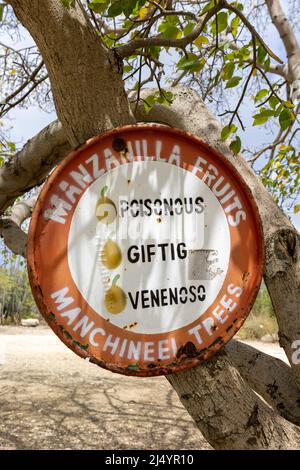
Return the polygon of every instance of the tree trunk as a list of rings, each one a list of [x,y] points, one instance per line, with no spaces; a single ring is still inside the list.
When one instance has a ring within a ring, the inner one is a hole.
[[[40,50],[49,74],[57,113],[70,144],[75,147],[90,137],[117,126],[134,122],[122,80],[122,67],[115,55],[102,44],[77,2],[69,9],[63,8],[61,0],[9,0],[17,16],[34,38]],[[294,448],[299,446],[300,429],[274,413],[251,389],[223,353],[197,368],[169,377],[170,382],[201,430],[212,445],[217,448]],[[194,93],[186,91],[177,91],[176,100],[169,110],[156,106],[153,112],[162,111],[155,120],[162,120],[163,116],[172,117],[167,123],[176,125],[199,135],[224,153],[235,165],[249,185],[259,204],[264,227],[268,257],[267,258],[266,278],[281,325],[281,339],[286,338],[286,350],[290,353],[290,343],[300,332],[298,308],[300,290],[292,292],[293,287],[299,286],[299,264],[297,234],[242,157],[234,157],[220,140],[220,127]],[[285,303],[277,295],[279,280],[291,288],[284,293]],[[299,371],[295,368],[295,376],[300,377]]]
[[[92,136],[104,132],[109,129],[125,124],[133,123],[134,119],[130,110],[122,79],[122,64],[112,50],[108,50],[101,41],[78,2],[73,2],[73,6],[67,9],[60,0],[11,0],[7,2],[13,6],[15,14],[22,24],[28,29],[35,41],[43,57],[49,76],[56,110],[70,144],[75,148]]]
[[[187,409],[206,439],[217,449],[293,449],[300,448],[300,437],[299,428],[280,417],[274,415],[273,411],[256,396],[243,380],[237,371],[227,359],[225,353],[220,353],[204,366],[200,365],[196,368],[167,376],[168,380],[175,389],[182,403]]]

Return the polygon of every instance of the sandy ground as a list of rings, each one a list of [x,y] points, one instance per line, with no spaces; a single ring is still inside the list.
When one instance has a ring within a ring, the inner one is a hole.
[[[173,449],[210,449],[209,445],[197,429],[176,395],[164,377],[152,378],[142,378],[124,377],[104,370],[79,358],[65,347],[55,335],[46,327],[29,328],[9,327],[0,327],[0,449]],[[264,351],[285,360],[285,355],[277,344],[250,343]]]

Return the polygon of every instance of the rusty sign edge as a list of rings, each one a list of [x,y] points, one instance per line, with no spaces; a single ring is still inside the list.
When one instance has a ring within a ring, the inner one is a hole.
[[[175,128],[153,123],[154,124],[142,124],[128,125],[115,128],[103,134],[91,138],[67,155],[47,179],[39,195],[33,211],[28,234],[27,257],[27,264],[29,280],[37,305],[48,325],[65,345],[79,356],[96,364],[107,370],[128,376],[144,377],[166,375],[188,369],[196,366],[209,359],[218,352],[222,352],[223,347],[230,341],[243,324],[252,308],[257,296],[262,281],[264,266],[264,258],[265,254],[262,222],[259,214],[259,210],[254,197],[250,188],[231,161],[219,151],[194,134]],[[61,327],[52,316],[44,302],[35,265],[35,256],[34,252],[35,232],[41,208],[48,190],[52,185],[59,173],[67,166],[69,162],[83,151],[109,137],[118,136],[122,137],[122,132],[133,132],[137,130],[158,130],[162,132],[190,139],[196,144],[210,152],[226,166],[232,172],[233,176],[246,194],[255,222],[259,264],[256,273],[257,282],[251,293],[251,299],[244,311],[239,313],[237,320],[227,334],[223,335],[219,342],[202,352],[198,349],[196,354],[182,358],[169,367],[158,364],[151,368],[133,369],[122,367],[116,364],[103,361],[95,358],[65,336]]]

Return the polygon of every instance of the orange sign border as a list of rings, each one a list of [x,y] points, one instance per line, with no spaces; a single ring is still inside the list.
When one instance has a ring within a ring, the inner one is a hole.
[[[102,135],[91,138],[87,142],[71,153],[64,159],[47,180],[40,194],[32,215],[29,231],[27,253],[29,278],[33,294],[40,311],[50,327],[63,342],[80,357],[89,358],[90,362],[97,364],[104,368],[121,374],[144,377],[148,376],[165,375],[195,366],[208,359],[222,348],[234,335],[240,329],[252,307],[260,287],[263,274],[264,252],[263,231],[258,209],[256,203],[250,190],[239,173],[227,158],[197,137],[181,130],[156,124],[138,124],[116,128]],[[255,272],[255,281],[247,307],[237,316],[234,324],[222,335],[220,340],[206,349],[193,354],[183,353],[177,361],[173,361],[170,365],[160,364],[152,364],[151,368],[147,367],[136,369],[122,366],[95,357],[82,348],[79,343],[75,343],[64,334],[62,327],[58,324],[54,315],[49,313],[49,309],[45,303],[42,291],[39,282],[38,267],[36,263],[35,248],[35,236],[39,220],[39,216],[44,204],[48,192],[54,184],[57,177],[68,164],[86,149],[108,138],[122,137],[122,133],[138,131],[161,131],[175,137],[180,137],[196,144],[204,153],[208,153],[218,160],[221,166],[230,171],[235,181],[240,188],[250,207],[256,231],[255,239],[257,243],[258,261]]]

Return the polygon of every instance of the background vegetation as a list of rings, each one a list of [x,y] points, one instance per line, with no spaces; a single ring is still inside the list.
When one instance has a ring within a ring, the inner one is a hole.
[[[40,316],[31,293],[27,272],[23,263],[18,257],[11,257],[10,260],[0,267],[0,325],[19,324],[22,318],[39,318]]]

